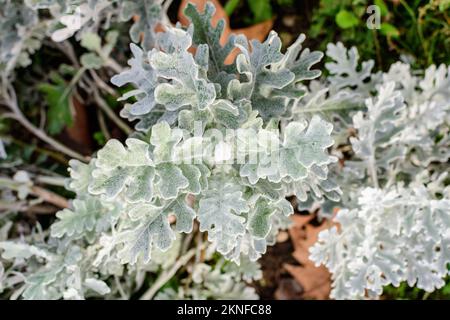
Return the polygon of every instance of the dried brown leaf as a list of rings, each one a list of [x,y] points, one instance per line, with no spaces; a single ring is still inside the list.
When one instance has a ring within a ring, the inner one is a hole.
[[[318,235],[321,231],[330,227],[329,222],[324,221],[322,224],[316,226],[311,223],[315,215],[293,215],[293,224],[289,231],[294,248],[293,257],[300,263],[300,267],[285,263],[284,267],[303,288],[302,299],[328,299],[331,288],[331,278],[327,269],[323,266],[317,267],[314,264],[309,258],[309,248],[317,241]]]

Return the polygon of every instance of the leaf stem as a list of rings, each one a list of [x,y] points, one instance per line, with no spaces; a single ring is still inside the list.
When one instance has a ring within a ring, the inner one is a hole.
[[[100,95],[97,89],[95,88],[93,92],[94,94],[94,99],[96,103],[109,119],[115,123],[120,129],[128,135],[132,133],[132,129],[124,122],[118,117],[106,102]]]
[[[186,265],[189,260],[195,255],[197,248],[191,248],[187,253],[180,257],[172,267],[168,270],[163,271],[150,288],[141,296],[140,300],[151,300],[158,291],[167,281],[171,279],[182,266]]]
[[[46,202],[50,203],[60,208],[67,208],[69,207],[69,203],[67,199],[51,191],[50,191],[38,186],[32,186],[31,188],[31,192],[35,195],[41,198]]]
[[[16,120],[30,132],[36,136],[43,141],[50,145],[55,149],[71,157],[79,160],[85,162],[87,161],[87,157],[84,156],[75,151],[74,151],[47,135],[45,132],[34,125],[26,118],[20,109],[17,102],[17,97],[14,88],[10,86],[10,94],[4,86],[3,91],[4,98],[6,101],[6,105],[13,113],[12,117]]]
[[[351,109],[359,109],[362,107],[359,105],[344,104],[340,104],[334,105],[333,104],[328,106],[322,107],[305,108],[301,109],[295,110],[292,112],[296,114],[307,113],[323,112],[328,111],[335,111]]]
[[[39,175],[35,177],[36,182],[49,185],[64,187],[65,185],[66,177],[61,177],[47,176]]]
[[[400,0],[400,2],[405,9],[408,13],[416,26],[416,28],[419,38],[422,48],[424,52],[425,56],[428,56],[428,51],[423,34],[422,29],[422,27],[417,19],[414,12],[410,6],[404,0]]]
[[[378,189],[379,187],[377,172],[377,167],[376,169],[375,161],[372,159],[371,158],[368,162],[369,170],[370,175],[373,182],[374,187]]]
[[[98,109],[97,108],[97,113],[98,121],[101,131],[107,141],[111,139],[111,136],[108,130],[105,120],[104,114]]]

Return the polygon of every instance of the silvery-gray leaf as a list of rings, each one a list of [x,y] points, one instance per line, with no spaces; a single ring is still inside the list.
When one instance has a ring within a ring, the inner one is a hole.
[[[162,251],[168,250],[175,239],[175,235],[170,226],[167,217],[161,213],[161,209],[162,208],[144,204],[138,204],[132,209],[138,212],[137,214],[145,216],[143,220],[132,230],[125,231],[119,236],[124,245],[123,249],[120,250],[118,254],[122,261],[127,263],[134,264],[137,262],[139,257],[142,257],[142,262],[147,263],[150,261],[153,244]]]
[[[169,110],[174,111],[184,106],[188,105],[201,110],[207,108],[214,100],[216,96],[215,87],[212,83],[209,83],[206,79],[200,78],[200,66],[197,65],[191,53],[187,51],[191,44],[191,36],[186,32],[180,29],[172,28],[164,33],[165,41],[169,42],[172,47],[180,46],[175,50],[165,52],[154,50],[149,53],[149,60],[152,67],[156,72],[158,76],[172,81],[169,83],[160,83],[155,89],[155,96],[156,102],[162,104]]]
[[[208,77],[215,82],[217,82],[219,78],[227,78],[227,73],[234,73],[232,67],[225,64],[226,59],[234,48],[234,35],[230,36],[227,42],[222,46],[220,42],[225,24],[225,20],[219,20],[214,28],[212,24],[211,19],[215,12],[215,8],[213,4],[208,2],[205,6],[203,13],[200,13],[194,5],[189,2],[184,12],[191,21],[193,26],[193,41],[194,45],[199,46],[203,44],[208,44],[209,50],[208,58],[209,58],[208,67]],[[224,83],[221,88],[226,88],[226,83]]]
[[[325,66],[332,75],[328,78],[335,91],[339,91],[341,89],[349,87],[357,87],[359,92],[370,92],[370,84],[365,83],[371,78],[374,61],[372,60],[362,62],[361,66],[359,71],[359,55],[357,50],[354,46],[348,51],[340,41],[336,44],[331,43],[327,45],[327,56],[331,58],[334,61],[326,63]]]
[[[198,217],[201,231],[208,231],[208,239],[217,245],[217,250],[222,253],[226,254],[234,247],[237,237],[245,232],[245,225],[244,227],[245,218],[240,215],[249,210],[245,200],[242,197],[242,192],[240,187],[234,184],[221,181],[210,181],[210,185],[204,196],[199,201]]]
[[[136,87],[136,90],[130,92],[125,94],[121,99],[127,99],[134,95],[137,101],[130,106],[128,111],[130,115],[139,116],[149,113],[154,108],[156,104],[154,96],[154,92],[157,81],[156,73],[149,64],[147,59],[144,55],[144,52],[136,44],[131,44],[130,47],[133,57],[128,62],[131,68],[122,72],[121,74],[114,76],[111,80],[112,83],[120,87],[130,83]]]
[[[96,198],[89,197],[84,200],[75,199],[73,202],[73,209],[65,209],[57,213],[58,220],[51,226],[51,234],[53,237],[60,238],[64,236],[71,237],[76,239],[88,234],[93,231],[100,232],[109,229],[110,225],[116,221],[118,212],[118,208],[111,208],[110,206],[104,205]]]
[[[410,188],[397,186],[386,190],[367,188],[360,192],[357,207],[351,210],[340,210],[336,217],[342,229],[338,232],[335,227],[319,234],[319,241],[311,250],[311,259],[319,264],[323,262],[333,274],[334,284],[332,296],[339,299],[346,298],[356,298],[364,296],[366,288],[376,295],[380,295],[384,286],[388,284],[398,285],[402,281],[406,281],[410,284],[431,292],[445,283],[441,280],[449,273],[445,266],[448,262],[450,249],[447,229],[450,216],[448,197],[438,200],[432,198],[424,186],[414,186]],[[344,290],[339,289],[337,279],[346,283]],[[433,250],[437,246],[440,250]]]

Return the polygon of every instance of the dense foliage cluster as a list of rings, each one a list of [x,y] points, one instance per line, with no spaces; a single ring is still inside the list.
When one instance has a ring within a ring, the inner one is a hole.
[[[444,285],[443,279],[448,273],[450,248],[449,244],[450,192],[448,185],[448,160],[450,156],[449,118],[450,98],[450,68],[444,65],[428,67],[422,76],[413,75],[408,64],[395,63],[387,73],[371,73],[373,62],[367,60],[358,70],[358,55],[355,48],[347,50],[339,43],[328,45],[327,55],[334,61],[326,65],[331,75],[324,84],[329,93],[329,99],[319,104],[319,109],[328,112],[334,108],[338,110],[330,114],[336,118],[336,127],[343,124],[356,130],[349,138],[352,154],[351,159],[345,159],[342,166],[334,168],[335,179],[342,188],[344,196],[339,204],[327,204],[325,212],[334,207],[341,207],[335,219],[340,225],[322,233],[317,244],[312,249],[312,260],[326,265],[333,274],[334,280],[333,296],[337,298],[357,298],[380,295],[386,284],[399,285],[401,281],[407,281],[409,285],[432,291]],[[341,117],[342,106],[353,107],[345,102],[349,95],[362,104],[362,110],[354,111],[349,120]],[[323,90],[311,85],[311,96],[323,94]]]

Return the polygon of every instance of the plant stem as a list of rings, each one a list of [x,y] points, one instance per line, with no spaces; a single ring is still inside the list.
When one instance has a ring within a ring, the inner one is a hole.
[[[33,150],[37,152],[45,155],[57,161],[66,166],[68,165],[68,161],[66,157],[60,153],[48,149],[42,148],[38,146],[32,145],[30,145],[24,142],[11,137],[11,142],[18,145],[22,147],[33,147]]]
[[[60,208],[65,208],[69,207],[69,201],[65,198],[53,192],[42,187],[37,186],[30,182],[25,184],[25,185],[31,194],[40,198],[44,201],[48,203],[52,204]],[[16,191],[18,191],[20,187],[24,185],[24,183],[22,183],[6,177],[0,177],[1,184],[7,188]]]
[[[95,83],[99,88],[100,89],[112,96],[117,98],[117,94],[115,90],[101,79],[101,77],[93,70],[89,70],[89,72],[93,79]]]
[[[110,140],[111,138],[111,136],[109,132],[105,121],[104,115],[98,108],[97,111],[97,115],[100,128],[106,140]]]
[[[384,68],[383,67],[382,59],[381,54],[380,44],[378,39],[378,35],[376,29],[372,29],[374,41],[376,51],[376,55],[378,64],[380,69]]]
[[[187,253],[180,257],[172,267],[168,270],[163,271],[150,288],[141,296],[140,300],[151,300],[160,288],[169,280],[175,275],[177,271],[189,261],[195,254],[197,248],[191,248]]]
[[[116,115],[106,102],[99,94],[97,89],[94,89],[94,98],[97,104],[110,120],[114,122],[120,129],[128,135],[132,133],[132,129]]]
[[[354,109],[359,109],[362,107],[359,105],[351,105],[339,104],[337,105],[331,105],[323,107],[316,107],[301,109],[297,109],[293,111],[295,114],[310,113],[320,112],[333,111],[347,110]]]
[[[106,61],[106,66],[110,67],[115,73],[121,73],[123,71],[123,67],[114,60],[115,59],[109,58]]]
[[[114,277],[115,282],[121,297],[123,300],[127,300],[129,299],[127,295],[126,295],[120,282],[120,280],[118,276],[116,274]]]
[[[40,183],[49,185],[65,187],[65,180],[68,179],[64,177],[60,177],[46,176],[38,175],[39,176],[36,176],[35,180]]]
[[[16,120],[30,132],[36,136],[43,141],[50,145],[57,150],[73,158],[86,162],[87,158],[80,154],[72,150],[49,136],[45,132],[34,125],[26,118],[20,109],[17,102],[17,98],[14,90],[11,86],[9,95],[6,88],[4,88],[4,97],[6,100],[6,104],[10,109],[13,113],[12,117]]]
[[[201,261],[202,256],[203,240],[203,236],[202,232],[198,231],[197,236],[197,242],[195,256],[195,263],[200,263]]]
[[[373,160],[369,160],[369,164],[368,162],[369,168],[369,172],[371,176],[371,177],[374,187],[378,189],[379,187],[377,172],[377,169],[375,164]]]
[[[410,6],[404,0],[400,0],[400,2],[402,5],[406,10],[410,16],[416,26],[417,31],[422,48],[424,52],[425,56],[428,56],[428,50],[426,45],[425,40],[423,36],[422,28],[419,22],[416,17],[414,12]]]

